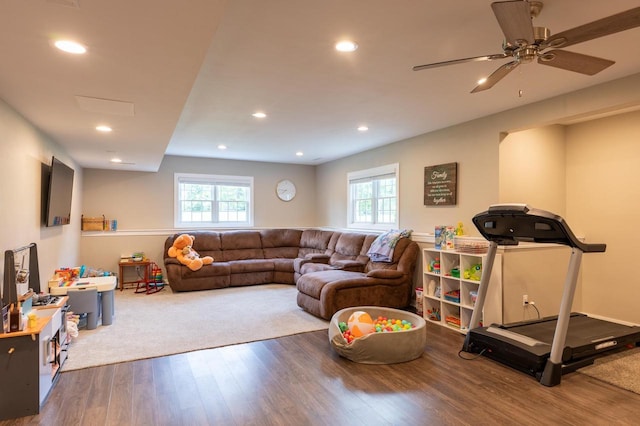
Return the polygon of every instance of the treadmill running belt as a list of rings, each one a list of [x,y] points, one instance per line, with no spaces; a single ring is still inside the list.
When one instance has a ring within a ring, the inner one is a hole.
[[[572,313],[569,322],[569,326],[567,334],[566,346],[577,347],[615,338],[620,335],[629,331],[630,327],[624,325],[601,320],[581,314]],[[557,323],[556,318],[552,317],[541,321],[522,325],[506,326],[501,327],[529,337],[538,340],[551,344]]]
[[[503,325],[493,325],[487,328],[480,328],[472,330],[473,352],[488,351],[487,355],[493,358],[498,358],[504,362],[505,358],[512,358],[505,363],[533,375],[539,372],[549,354],[557,322],[556,317],[547,317],[540,320]],[[562,359],[563,363],[568,364],[589,358],[593,359],[608,351],[622,348],[640,341],[640,328],[601,320],[578,313],[572,313],[569,322],[565,346],[563,352]],[[541,345],[527,345],[527,341],[539,341],[547,344]],[[522,336],[526,339],[509,339],[511,333]],[[505,333],[498,331],[503,329]],[[504,352],[503,356],[498,354]]]

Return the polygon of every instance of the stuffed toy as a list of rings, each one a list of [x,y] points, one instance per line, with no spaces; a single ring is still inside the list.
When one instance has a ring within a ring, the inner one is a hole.
[[[192,247],[194,239],[194,236],[186,234],[180,234],[174,241],[172,247],[169,248],[168,253],[169,257],[175,257],[182,264],[186,266],[193,271],[199,270],[204,265],[211,264],[214,259],[210,256],[205,256],[201,257]]]

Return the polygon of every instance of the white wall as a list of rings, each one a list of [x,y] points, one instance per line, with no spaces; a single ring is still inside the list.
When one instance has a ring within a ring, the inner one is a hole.
[[[633,229],[640,214],[640,171],[637,165],[640,161],[640,110],[563,126],[549,126],[510,134],[500,145],[500,178],[500,202],[527,200],[531,205],[551,211],[564,217],[575,234],[592,243],[607,243],[606,253],[584,254],[582,261],[582,272],[573,309],[640,324],[640,314],[636,304],[640,297],[640,288],[630,276],[629,266],[634,264],[635,258],[633,242],[638,232]],[[552,264],[534,252],[505,254],[505,268],[511,268],[514,278],[520,270],[519,280],[506,288],[505,303],[517,303],[523,294],[527,294],[545,308],[547,316],[558,312],[549,295],[560,297],[561,282],[549,276],[549,268],[555,268],[556,262]],[[529,256],[529,264],[544,265],[544,274],[531,269],[523,259],[523,254]],[[565,269],[558,272],[566,273],[566,262],[560,262]]]
[[[119,230],[159,229],[166,230],[173,230],[173,205],[174,173],[193,173],[223,175],[254,176],[255,227],[286,227],[307,226],[315,221],[315,169],[311,166],[245,161],[241,161],[174,156],[165,156],[158,172],[132,172],[128,171],[88,169],[84,175],[85,195],[82,208],[85,216],[99,216],[104,214],[109,218],[117,218]],[[291,202],[284,202],[277,199],[275,189],[277,182],[286,178],[291,179],[297,186],[297,195]]]
[[[498,199],[498,151],[499,133],[487,128],[477,121],[468,123],[424,135],[318,166],[317,181],[318,225],[345,228],[347,221],[347,173],[372,167],[399,162],[399,186],[400,207],[399,227],[412,229],[417,233],[432,233],[436,225],[456,225],[460,220],[470,234],[478,233],[472,228],[471,217]],[[425,207],[424,202],[424,167],[451,162],[458,162],[458,183],[457,206]]]
[[[152,260],[162,266],[164,241],[168,235],[179,231],[174,229],[173,204],[174,173],[193,173],[248,176],[254,176],[254,224],[256,228],[301,227],[313,226],[316,222],[315,168],[311,166],[258,162],[171,156],[165,156],[158,172],[135,172],[89,169],[84,172],[85,195],[82,210],[85,215],[92,217],[104,215],[118,221],[118,233],[100,232],[84,233],[81,242],[81,262],[115,272],[120,255],[142,250]],[[297,196],[290,202],[281,201],[276,196],[275,189],[277,182],[286,178],[293,180],[297,189]]]
[[[504,136],[499,149],[499,203],[522,203],[566,217],[566,160],[565,125],[551,125],[510,133]],[[503,258],[503,278],[505,282],[503,288],[504,322],[512,322],[535,318],[537,313],[533,307],[522,307],[522,295],[527,295],[530,301],[534,302],[541,316],[557,315],[559,309],[570,251],[567,247],[539,245],[525,249],[513,248],[506,249]],[[576,311],[583,311],[582,298],[582,285],[579,281],[572,309]]]
[[[78,258],[80,227],[80,206],[82,202],[82,171],[60,147],[57,143],[40,132],[7,104],[0,99],[0,144],[2,151],[0,158],[0,178],[3,183],[0,187],[0,247],[3,251],[18,248],[33,242],[37,243],[41,284],[42,290],[46,289],[48,279],[59,266],[75,266]],[[53,155],[75,170],[71,218],[71,225],[46,228],[42,223],[41,211],[42,207],[41,168],[43,164],[49,166]],[[4,255],[0,261],[0,269],[4,271]]]
[[[640,281],[636,277],[634,271],[638,257],[638,249],[640,214],[640,111],[636,111],[569,126],[567,130],[567,214],[576,233],[585,237],[587,242],[606,243],[608,248],[604,254],[588,254],[584,255],[583,282],[583,307],[588,312],[596,312],[604,316],[640,323]]]
[[[572,119],[627,108],[631,105],[640,105],[640,73],[622,79],[524,106],[412,138],[318,166],[317,171],[317,186],[318,226],[346,227],[346,176],[348,172],[394,163],[400,163],[400,227],[412,229],[416,232],[432,232],[435,225],[463,222],[468,233],[477,235],[470,222],[473,215],[500,201],[499,162],[500,143],[506,134],[514,134],[523,130],[541,128],[534,133],[541,137],[552,137],[556,142],[547,143],[538,154],[542,158],[552,151],[554,155],[562,155],[560,146],[556,143],[561,133],[561,127],[552,125]],[[423,202],[423,180],[424,166],[458,161],[458,205],[450,207],[424,207]],[[544,204],[552,208],[562,208],[562,186],[554,186],[554,196],[544,200]],[[560,177],[556,175],[549,178],[546,182],[552,182]]]
[[[511,133],[504,138],[500,144],[500,154],[499,168],[500,172],[499,189],[499,203],[525,203],[537,208],[553,212],[561,216],[565,216],[566,206],[566,183],[565,170],[566,166],[565,143],[565,126],[557,125],[552,125]]]

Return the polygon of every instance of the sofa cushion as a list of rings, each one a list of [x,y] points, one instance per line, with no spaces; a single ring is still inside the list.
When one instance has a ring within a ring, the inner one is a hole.
[[[336,281],[357,279],[365,277],[365,274],[356,272],[337,270],[324,270],[305,274],[298,280],[296,285],[299,292],[306,294],[320,300],[322,291],[325,285],[329,284]]]
[[[377,262],[369,261],[364,270],[366,272],[383,269],[392,269],[400,271],[405,274],[413,275],[419,250],[417,243],[407,238],[401,238],[396,245],[391,262]]]
[[[230,275],[230,286],[243,286],[265,284],[274,283],[274,271],[266,271],[264,272],[234,273]]]
[[[274,258],[269,260],[273,261],[272,262],[274,266],[274,270],[276,271],[283,272],[294,272],[294,263],[295,259],[281,258]]]
[[[404,275],[403,272],[393,269],[375,269],[366,273],[366,277],[377,278],[383,278],[387,279],[392,278],[400,278]]]
[[[201,278],[217,276],[222,276],[227,275],[231,273],[231,268],[229,262],[215,262],[209,265],[203,265],[203,267],[198,270],[194,271],[186,267],[180,267],[181,277],[186,279],[193,278]]]
[[[261,238],[264,256],[265,259],[286,258],[296,258],[298,255],[302,231],[294,229],[268,229],[270,230],[259,230]]]
[[[303,230],[300,238],[298,258],[305,258],[308,254],[317,253],[326,254],[331,237],[340,233],[337,232],[313,229]]]
[[[220,233],[216,232],[204,231],[197,231],[195,232],[189,232],[190,235],[194,236],[193,248],[202,256],[211,255],[215,259],[220,257],[221,245]]]
[[[307,262],[298,266],[298,272],[302,275],[314,272],[336,269],[332,266],[327,264],[321,263]]]
[[[294,266],[295,271],[300,275],[320,271],[335,269],[357,272],[364,272],[366,266],[369,259],[367,252],[371,244],[378,234],[349,233],[336,233],[330,240],[326,255],[310,253],[303,259],[296,259]]]
[[[332,251],[329,263],[333,264],[338,261],[345,260],[361,260],[364,266],[369,259],[366,255],[368,248],[368,246],[363,255],[363,245],[367,235],[358,233],[341,233],[338,238],[330,242],[329,249]]]
[[[210,256],[214,258],[214,261],[222,261],[220,233],[213,231],[194,231],[192,232],[185,232],[194,237],[193,248],[201,257]],[[167,257],[169,248],[173,245],[173,241],[183,233],[171,235],[165,242],[165,247],[164,256]]]
[[[243,230],[239,231],[228,231],[220,233],[222,261],[226,261],[256,259],[264,259],[260,234],[258,231],[248,231]]]
[[[229,261],[230,269],[231,274],[248,273],[271,271],[275,270],[273,261],[265,259],[246,259],[248,260]]]
[[[230,284],[230,265],[225,262],[215,262],[210,265],[206,265],[197,271],[193,271],[181,264],[174,258],[165,258],[165,264],[168,281],[173,291],[187,291],[213,289],[228,287]]]
[[[336,311],[348,307],[363,305],[383,306],[399,308],[407,306],[410,302],[410,296],[412,288],[412,283],[404,277],[392,279],[368,277],[363,273],[340,270],[328,270],[301,275],[296,284],[298,290],[297,301],[298,305],[310,313],[328,320]]]

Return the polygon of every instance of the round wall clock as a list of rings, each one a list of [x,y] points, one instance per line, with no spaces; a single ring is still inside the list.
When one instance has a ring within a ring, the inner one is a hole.
[[[276,193],[279,198],[284,201],[291,201],[295,197],[296,193],[296,188],[293,182],[287,179],[279,181],[276,187]]]

